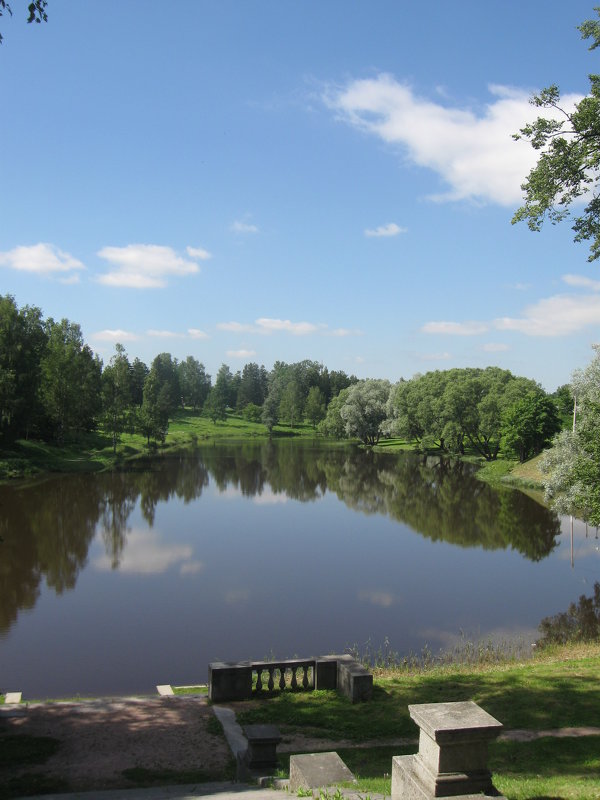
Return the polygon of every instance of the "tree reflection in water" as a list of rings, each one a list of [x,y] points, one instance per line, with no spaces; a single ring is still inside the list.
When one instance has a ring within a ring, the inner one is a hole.
[[[493,488],[475,479],[472,466],[459,461],[405,454],[381,454],[350,447],[335,447],[304,443],[269,441],[199,447],[193,455],[137,463],[133,471],[51,478],[28,485],[0,487],[0,632],[6,632],[17,618],[19,611],[35,607],[42,579],[58,594],[74,587],[96,532],[100,532],[112,569],[119,567],[127,539],[128,521],[137,505],[149,526],[153,527],[157,506],[175,496],[188,504],[198,499],[211,480],[221,493],[234,486],[244,497],[258,497],[266,491],[309,503],[333,492],[347,507],[362,513],[386,515],[433,540],[442,540],[458,546],[491,549],[512,548],[534,562],[546,557],[556,545],[560,529],[558,516],[519,491]]]

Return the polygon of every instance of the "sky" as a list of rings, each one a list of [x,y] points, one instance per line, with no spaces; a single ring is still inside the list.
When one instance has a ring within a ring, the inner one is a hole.
[[[592,3],[579,0],[211,0],[48,0],[48,23],[28,26],[25,0],[12,0],[13,17],[0,17],[0,294],[12,294],[19,306],[37,305],[45,316],[79,323],[86,342],[108,363],[117,342],[149,364],[158,352],[199,359],[213,377],[223,362],[235,372],[250,361],[265,365],[311,359],[362,378],[406,379],[429,370],[494,365],[537,380],[548,392],[569,381],[573,370],[589,364],[600,326],[600,264],[587,262],[588,246],[575,243],[568,222],[533,233],[510,219],[523,200],[520,186],[537,158],[530,145],[511,136],[537,115],[528,98],[545,86],[557,83],[569,108],[588,91],[588,73],[600,71],[600,49],[590,52],[575,26],[594,15]]]

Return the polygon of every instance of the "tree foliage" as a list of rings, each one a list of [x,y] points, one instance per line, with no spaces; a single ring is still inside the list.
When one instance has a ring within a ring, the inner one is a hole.
[[[561,425],[556,406],[551,398],[540,392],[528,392],[523,398],[506,409],[502,418],[502,433],[504,443],[509,451],[516,453],[521,463],[538,454],[549,445],[553,437],[560,431]]]
[[[547,218],[554,225],[573,215],[572,207],[581,197],[586,202],[583,211],[573,216],[574,241],[590,241],[589,262],[600,257],[600,198],[598,194],[600,174],[600,74],[589,74],[590,92],[570,111],[562,107],[560,89],[554,84],[532,97],[531,102],[536,108],[549,111],[524,127],[513,138],[528,140],[534,149],[540,153],[538,160],[522,186],[525,201],[512,218],[512,222],[526,221],[531,230],[539,231]],[[593,39],[590,51],[600,45],[600,21],[588,20],[578,27],[583,39]],[[600,16],[600,6],[595,9]]]
[[[48,18],[46,10],[47,6],[47,0],[33,0],[27,4],[27,11],[28,15],[27,20],[28,23],[41,23],[42,21],[46,22]],[[8,0],[0,0],[0,18],[7,12],[12,17],[12,7]],[[0,44],[2,43],[3,39],[2,33],[0,36]]]
[[[370,379],[355,384],[350,387],[344,404],[340,410],[340,415],[344,423],[346,436],[359,438],[365,445],[373,445],[378,443],[383,432],[383,424],[387,416],[386,407],[391,388],[390,382],[386,380]]]
[[[577,371],[573,374],[572,385],[577,405],[576,431],[563,431],[554,441],[552,447],[544,457],[542,467],[546,474],[544,483],[547,497],[559,513],[580,514],[593,525],[600,525],[600,346],[594,345],[594,358],[586,369]]]

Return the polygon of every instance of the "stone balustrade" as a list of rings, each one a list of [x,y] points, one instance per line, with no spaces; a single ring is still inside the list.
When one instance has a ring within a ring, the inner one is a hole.
[[[209,699],[214,702],[226,702],[245,699],[287,689],[311,691],[315,689],[336,689],[354,703],[370,699],[372,695],[373,678],[371,673],[348,655],[333,655],[317,658],[269,661],[216,662],[209,663]]]

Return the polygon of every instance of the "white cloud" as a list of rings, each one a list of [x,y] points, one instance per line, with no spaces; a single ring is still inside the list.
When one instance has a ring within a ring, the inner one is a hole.
[[[360,336],[364,334],[361,330],[357,329],[338,328],[329,332],[329,335],[336,337]]]
[[[376,590],[361,590],[358,594],[358,599],[361,601],[367,602],[373,605],[379,606],[384,608],[388,608],[395,604],[397,601],[393,593]]]
[[[105,285],[117,287],[140,288],[161,288],[167,286],[167,278],[172,275],[189,275],[197,273],[199,269],[198,265],[192,261],[187,260],[178,255],[172,248],[158,245],[132,244],[124,247],[104,247],[98,253],[99,257],[109,262],[115,269],[98,277],[98,281]]]
[[[286,504],[289,499],[285,492],[274,492],[269,486],[261,494],[255,495],[252,499],[252,503],[259,505],[271,505]]]
[[[92,334],[92,338],[97,341],[117,342],[122,343],[128,341],[137,341],[140,337],[134,333],[119,329],[106,329]]]
[[[126,544],[119,563],[119,571],[123,573],[146,574],[157,574],[165,572],[171,566],[179,563],[183,567],[183,562],[189,562],[193,552],[190,546],[184,545],[166,544],[160,541],[159,534],[155,531],[133,530],[127,535]],[[112,568],[112,562],[110,557],[105,554],[94,561],[94,566],[100,570],[108,570]]]
[[[592,325],[600,325],[600,294],[594,295],[558,295],[543,299],[537,303],[527,307],[520,318],[503,317],[495,320],[494,324],[497,329],[516,331],[532,336],[545,336],[550,337],[572,334]]]
[[[258,226],[239,220],[235,220],[230,227],[233,232],[237,234],[255,234],[259,232]]]
[[[147,336],[158,338],[183,338],[183,334],[167,330],[160,330],[150,329],[146,331]]]
[[[571,286],[577,287],[588,288],[594,291],[600,291],[600,281],[594,280],[585,276],[571,274],[567,274],[561,277],[565,283]]]
[[[191,258],[198,260],[208,260],[212,258],[212,254],[208,251],[202,248],[194,248],[189,246],[185,248],[187,253]]]
[[[327,325],[323,323],[311,323],[306,321],[294,322],[290,320],[286,320],[271,318],[259,318],[252,324],[241,323],[234,321],[223,323],[218,323],[216,327],[221,330],[237,333],[251,333],[269,335],[276,332],[286,332],[298,336],[308,335],[321,332],[323,333],[327,332]],[[342,332],[334,335],[345,335]],[[341,331],[344,329],[337,329]]]
[[[503,343],[495,343],[491,342],[483,345],[482,348],[483,351],[492,353],[508,351],[510,349],[508,345]]]
[[[451,359],[451,354],[448,352],[440,352],[436,353],[430,353],[422,354],[419,356],[421,360],[426,361],[445,361]]]
[[[388,223],[388,224],[372,229],[366,229],[364,232],[366,237],[393,237],[402,233],[406,233],[408,229],[397,225],[396,223]]]
[[[417,96],[408,84],[399,82],[389,74],[381,74],[377,78],[353,81],[344,87],[329,91],[323,99],[346,122],[381,139],[389,144],[399,146],[408,161],[436,172],[449,187],[447,191],[431,198],[440,201],[470,199],[490,201],[504,205],[514,205],[522,199],[521,185],[537,159],[537,154],[526,141],[515,142],[511,136],[533,118],[546,112],[540,109],[533,109],[529,103],[529,92],[491,84],[488,89],[492,99],[480,113],[467,108],[452,107]],[[582,97],[577,95],[563,95],[562,106],[568,110]]]
[[[258,332],[254,326],[233,321],[223,323],[217,323],[217,329],[227,331],[239,333],[248,332]]]
[[[195,339],[206,339],[210,338],[208,334],[200,329],[193,328],[189,328],[188,331],[190,338]]]
[[[326,325],[321,323],[317,324],[306,322],[293,322],[289,320],[285,320],[269,318],[261,318],[256,321],[257,326],[267,332],[283,331],[291,333],[293,335],[306,335],[315,333],[327,327]]]
[[[425,324],[421,329],[422,332],[430,334],[469,336],[478,335],[484,333],[488,330],[488,325],[485,323],[473,321],[461,323],[448,321],[432,321]]]
[[[227,356],[234,358],[246,358],[251,357],[256,355],[256,351],[249,349],[241,349],[237,350],[228,350],[226,353]]]
[[[198,574],[204,570],[204,563],[200,561],[188,561],[190,562],[185,562],[181,565],[180,570],[180,575],[194,574]]]
[[[9,251],[0,252],[0,266],[4,266],[18,271],[29,272],[45,276],[86,269],[82,262],[51,244],[45,243],[40,243],[32,246],[19,246]],[[70,276],[72,281],[75,276]]]

